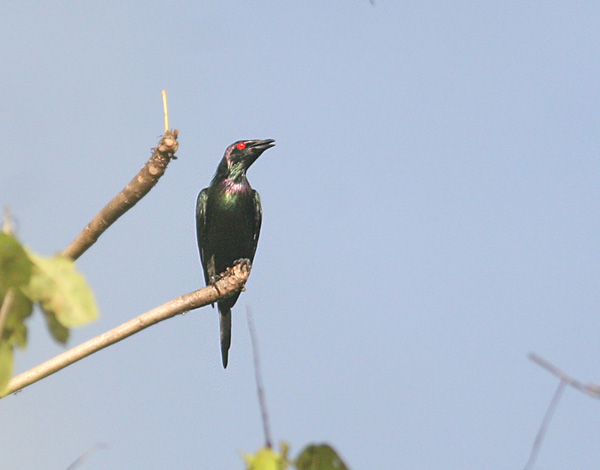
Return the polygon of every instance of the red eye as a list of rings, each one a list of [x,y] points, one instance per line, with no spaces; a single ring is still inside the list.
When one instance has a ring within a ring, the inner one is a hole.
[[[243,142],[239,142],[236,147],[238,148],[236,149],[242,150],[246,148],[246,144]]]

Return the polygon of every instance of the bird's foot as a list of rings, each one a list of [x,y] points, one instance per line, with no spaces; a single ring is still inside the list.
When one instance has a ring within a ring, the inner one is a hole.
[[[218,287],[217,282],[221,279],[227,274],[223,273],[221,274],[210,276],[209,285],[216,289],[218,295],[221,295],[221,292]],[[213,309],[214,307],[214,302],[212,305]]]
[[[246,258],[242,258],[235,261],[234,261],[233,265],[231,269],[233,270],[236,267],[240,267],[238,268],[245,272],[248,273],[251,269],[251,263],[250,259]],[[245,287],[242,287],[241,292],[246,291]]]
[[[222,279],[234,274],[236,268],[238,269],[247,276],[251,269],[251,261],[247,258],[242,258],[234,261],[232,266],[227,268],[224,272],[210,277],[210,284],[216,289],[220,296],[221,293],[218,288],[217,283]],[[241,291],[244,291],[246,288],[242,287]]]
[[[222,273],[214,275],[210,277],[210,284],[214,286],[217,282],[230,274],[234,268],[234,267],[238,266],[242,269],[247,271],[251,270],[251,261],[247,258],[242,258],[234,261],[231,267],[229,267]]]

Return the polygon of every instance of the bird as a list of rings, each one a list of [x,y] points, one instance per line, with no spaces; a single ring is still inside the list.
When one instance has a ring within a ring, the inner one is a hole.
[[[260,156],[265,151],[275,145],[273,138],[265,140],[240,140],[228,146],[209,186],[201,191],[198,195],[196,207],[196,223],[198,247],[205,280],[207,286],[215,283],[221,273],[238,263],[252,263],[256,252],[262,220],[262,209],[259,194],[250,185],[246,176],[248,169]],[[227,369],[229,348],[231,344],[231,310],[240,295],[239,291],[236,295],[217,301],[220,320],[220,331],[221,353],[223,367]]]

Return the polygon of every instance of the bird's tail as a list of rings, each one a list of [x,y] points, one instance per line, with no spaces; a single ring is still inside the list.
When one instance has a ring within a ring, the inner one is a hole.
[[[221,350],[223,367],[226,368],[228,363],[228,352],[230,348],[231,340],[231,309],[222,307],[219,304],[220,322],[220,330]]]

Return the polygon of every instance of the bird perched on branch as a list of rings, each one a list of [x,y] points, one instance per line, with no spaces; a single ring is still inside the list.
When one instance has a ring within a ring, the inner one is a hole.
[[[209,186],[198,194],[196,213],[197,238],[206,284],[213,284],[220,274],[237,263],[251,263],[256,251],[262,219],[262,211],[259,195],[250,185],[246,177],[247,170],[264,151],[274,146],[274,140],[244,140],[236,142],[228,147]],[[223,366],[227,368],[229,351],[231,340],[231,310],[239,297],[238,293],[218,302],[220,319],[221,350]]]

